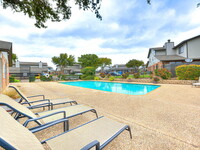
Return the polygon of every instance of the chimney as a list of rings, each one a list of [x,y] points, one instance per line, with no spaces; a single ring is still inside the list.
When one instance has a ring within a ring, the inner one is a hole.
[[[42,68],[42,62],[40,60],[39,64],[39,68]]]
[[[173,51],[174,43],[173,41],[172,43],[170,39],[168,39],[164,46],[164,47],[166,50],[166,55],[176,55],[176,51],[174,49]]]
[[[15,63],[15,67],[18,68],[20,67],[20,62],[17,60]]]

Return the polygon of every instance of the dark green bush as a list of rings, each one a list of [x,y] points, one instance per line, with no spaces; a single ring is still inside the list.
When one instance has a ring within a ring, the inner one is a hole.
[[[83,80],[94,80],[94,77],[96,76],[92,75],[82,75],[81,78]]]
[[[65,80],[66,76],[67,75],[60,75],[57,77],[61,80]]]
[[[127,72],[125,73],[123,73],[122,76],[125,80],[129,75],[129,73]]]
[[[134,79],[135,77],[136,79],[140,77],[140,73],[134,73],[133,75]]]
[[[95,68],[93,67],[86,67],[82,69],[81,72],[82,73],[84,74],[82,75],[86,75],[90,76],[95,75]]]
[[[95,74],[95,68],[93,67],[86,67],[82,69],[81,72],[82,73],[84,74],[81,76],[82,81],[83,80],[94,80]]]
[[[15,76],[11,75],[9,78],[9,81],[10,83],[15,81]]]
[[[200,75],[200,65],[196,65],[192,64],[194,65],[181,65],[177,67],[176,68],[176,74],[179,80],[198,80],[198,79]]]
[[[163,79],[170,79],[172,75],[170,71],[165,68],[159,68],[161,69],[157,69],[154,71],[156,76],[158,76],[162,78]]]
[[[100,76],[103,78],[105,78],[106,74],[105,76],[105,73],[100,73]]]
[[[35,80],[35,76],[29,76],[29,82],[34,82]]]
[[[41,76],[40,79],[42,81],[52,81],[53,80],[51,74],[49,77],[45,76]]]

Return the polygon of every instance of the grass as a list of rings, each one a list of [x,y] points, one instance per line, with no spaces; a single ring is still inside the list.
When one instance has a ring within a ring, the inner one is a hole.
[[[20,82],[20,80],[14,79],[14,82]]]

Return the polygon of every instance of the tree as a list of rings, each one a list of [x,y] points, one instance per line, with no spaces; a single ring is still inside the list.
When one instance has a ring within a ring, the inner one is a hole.
[[[78,61],[81,65],[81,66],[85,68],[86,67],[92,67],[96,68],[99,67],[99,59],[97,55],[93,54],[83,54],[85,55],[81,55],[81,57],[78,57]]]
[[[0,4],[1,3],[2,4],[4,9],[5,9],[9,7],[15,12],[22,12],[30,18],[34,18],[36,21],[35,26],[39,28],[46,28],[45,23],[49,20],[51,20],[53,22],[60,22],[61,20],[65,20],[70,19],[71,15],[71,6],[67,3],[69,3],[69,0],[55,0],[51,1],[45,0],[1,0]],[[101,15],[99,13],[100,5],[100,1],[102,0],[96,0],[94,3],[94,0],[75,0],[75,5],[78,5],[80,10],[81,9],[86,10],[90,10],[94,12],[97,18],[102,19]]]
[[[109,65],[111,65],[112,61],[111,59],[107,58],[99,58],[99,64],[101,68],[101,72],[104,72],[104,68]]]
[[[5,9],[9,7],[14,11],[12,12],[21,12],[28,16],[30,18],[34,18],[36,21],[35,26],[39,28],[44,28],[48,27],[44,24],[49,20],[53,22],[60,22],[61,20],[65,20],[70,19],[71,15],[71,6],[68,4],[69,0],[55,0],[51,1],[45,0],[1,0],[0,2],[3,6],[4,10]],[[102,16],[100,15],[99,11],[101,4],[101,0],[75,0],[75,5],[78,5],[80,9],[93,11],[95,13],[96,17],[102,20]],[[152,2],[149,0],[147,0],[147,3],[149,4]]]
[[[53,58],[52,56],[52,61],[53,63],[61,68],[61,72],[64,73],[64,69],[66,66],[70,66],[74,64],[75,63],[75,59],[73,55],[69,55],[68,57],[67,53],[61,53],[59,57],[54,56]]]
[[[16,54],[12,53],[12,59],[14,63],[18,58]]]
[[[144,62],[139,60],[133,59],[131,60],[127,63],[126,62],[126,66],[129,68],[133,68],[136,72],[138,72],[140,65],[141,67],[144,63]]]

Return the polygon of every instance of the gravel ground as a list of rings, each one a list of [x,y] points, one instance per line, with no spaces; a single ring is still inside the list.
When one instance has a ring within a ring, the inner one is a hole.
[[[67,97],[77,101],[79,103],[95,108],[100,116],[102,115],[127,124],[131,126],[133,139],[130,139],[128,132],[124,132],[106,147],[105,150],[158,150],[193,150],[200,149],[200,88],[194,88],[190,85],[170,85],[164,84],[159,88],[145,95],[140,96],[134,95],[129,95],[95,90],[65,85],[55,82],[37,82],[33,83],[15,83],[27,96],[40,94],[44,94],[48,98],[62,98]],[[71,128],[95,118],[94,113],[88,113],[83,115],[70,119]],[[40,140],[62,132],[62,125],[58,125],[47,131],[42,131],[36,135]],[[48,146],[44,145],[47,150]]]

